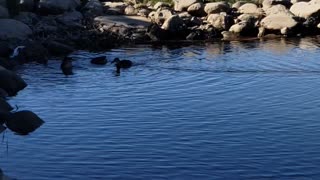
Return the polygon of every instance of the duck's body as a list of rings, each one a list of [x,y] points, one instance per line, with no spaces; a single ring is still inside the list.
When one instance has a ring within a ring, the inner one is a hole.
[[[92,64],[103,65],[107,64],[107,61],[106,56],[100,56],[98,57],[92,58],[90,62],[92,63]]]
[[[73,69],[72,62],[72,58],[68,57],[65,57],[62,62],[60,67],[64,75],[65,74],[66,76],[71,75],[73,75],[72,67]]]
[[[121,68],[126,69],[131,67],[133,63],[131,62],[133,61],[127,60],[120,60],[119,58],[115,58],[112,62],[112,63],[116,63],[116,68],[117,68],[116,70],[117,74],[120,74],[120,70]]]

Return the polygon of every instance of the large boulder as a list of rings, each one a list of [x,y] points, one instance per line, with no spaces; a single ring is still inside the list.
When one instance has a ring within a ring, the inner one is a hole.
[[[256,4],[250,3],[246,3],[239,7],[238,12],[242,14],[254,14],[258,12],[258,6]]]
[[[199,2],[199,0],[173,0],[174,2],[174,10],[176,11],[180,11],[187,10],[189,6],[190,6],[195,3]]]
[[[26,87],[27,87],[27,85],[25,81],[19,76],[13,72],[9,70],[4,69],[6,68],[1,67],[0,72],[0,88],[4,89],[8,94],[10,96],[15,96],[18,92]]]
[[[204,10],[204,4],[200,2],[198,3],[192,4],[187,10],[189,14],[192,14],[190,15],[201,17],[206,15],[205,11]]]
[[[8,18],[9,17],[9,13],[7,9],[8,8],[6,8],[2,6],[0,6],[0,18]]]
[[[298,23],[293,17],[286,14],[275,14],[265,17],[260,23],[260,27],[258,36],[261,37],[264,35],[265,30],[278,30],[282,33],[280,34],[286,35],[290,29],[294,28]]]
[[[287,9],[284,5],[278,4],[279,5],[274,5],[267,9],[265,11],[266,16],[274,14],[285,14],[289,16],[294,16],[294,14]]]
[[[132,6],[130,5],[126,7],[124,11],[124,14],[127,15],[137,15],[137,10]]]
[[[231,16],[230,16],[225,13],[221,13],[219,14],[210,14],[207,19],[207,22],[211,24],[215,29],[220,30],[225,30],[229,29],[229,27],[233,24],[233,20]]]
[[[32,27],[40,21],[40,17],[35,14],[36,13],[28,12],[21,12],[16,16],[14,16],[14,19],[18,21],[22,22],[30,27]]]
[[[20,111],[12,113],[8,113],[7,115],[4,115],[5,123],[8,128],[12,131],[22,135],[26,135],[34,131],[41,126],[44,122],[41,118],[34,113],[33,112],[24,110],[25,111]]]
[[[80,0],[40,0],[39,5],[39,12],[43,13],[44,14],[61,14],[67,11],[71,11],[74,10],[81,5]]]
[[[5,40],[13,38],[16,39],[22,39],[20,40],[26,39],[32,34],[32,30],[25,24],[19,21],[11,19],[0,19],[0,40]]]
[[[213,14],[223,12],[228,12],[230,9],[230,7],[228,3],[224,2],[212,2],[214,3],[209,3],[205,4],[205,6],[204,11],[208,14]]]
[[[309,2],[300,2],[296,3],[291,6],[290,11],[296,16],[307,19],[313,15],[319,12],[320,12],[320,3],[317,3],[317,1],[311,1]]]
[[[185,27],[183,20],[182,21],[182,17],[181,19],[178,15],[174,15],[172,16],[165,21],[161,28],[168,31],[173,32],[178,32],[186,28]]]

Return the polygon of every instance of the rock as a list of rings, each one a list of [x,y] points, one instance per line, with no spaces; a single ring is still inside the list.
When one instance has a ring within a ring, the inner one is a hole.
[[[1,66],[7,69],[11,70],[17,65],[19,64],[17,62],[12,60],[8,58],[4,58],[0,57],[0,66]]]
[[[132,6],[130,5],[126,7],[124,11],[124,14],[127,15],[136,15],[137,13],[136,9]]]
[[[0,40],[5,40],[13,38],[14,39],[19,39],[21,40],[26,39],[32,34],[32,30],[25,24],[19,21],[11,19],[0,19]]]
[[[198,3],[192,4],[187,10],[187,12],[191,15],[201,17],[206,16],[206,12],[204,10],[204,4],[200,2]]]
[[[188,7],[195,3],[199,2],[199,0],[173,0],[174,4],[174,10],[177,11],[183,11],[188,9]]]
[[[1,69],[0,72],[0,88],[4,89],[8,94],[10,96],[15,96],[18,92],[26,87],[27,87],[27,85],[25,81],[19,76],[17,75],[13,72],[9,70],[3,69]]]
[[[236,2],[233,4],[232,3],[232,8],[239,9],[239,7],[240,7],[248,2],[244,1],[238,1]]]
[[[9,58],[12,53],[13,53],[13,49],[9,47],[10,46],[6,43],[0,43],[0,57]]]
[[[255,4],[251,3],[247,3],[239,7],[238,12],[244,14],[254,14],[258,12],[258,6]]]
[[[137,15],[143,17],[148,17],[149,13],[150,15],[151,10],[146,8],[141,8],[143,9],[139,9]]]
[[[98,0],[89,0],[82,9],[82,13],[83,12],[85,16],[90,16],[90,17],[94,16],[98,16],[103,14],[104,12],[104,7],[102,3]]]
[[[315,3],[311,3],[311,0],[309,3],[305,2],[300,2],[296,3],[291,6],[290,11],[296,16],[307,19],[308,18],[320,11],[320,2],[319,4]]]
[[[280,4],[283,5],[288,8],[292,5],[290,1],[291,0],[263,0],[262,4],[263,8],[263,10],[265,10],[271,7],[271,6]]]
[[[83,15],[80,12],[76,11],[70,11],[72,12],[67,12],[63,14],[56,17],[56,21],[62,24],[71,28],[72,27],[81,27],[81,20],[83,19]]]
[[[285,14],[289,16],[292,16],[293,18],[294,14],[289,11],[284,5],[278,4],[279,5],[274,5],[267,9],[265,11],[266,16],[270,15],[274,14],[272,15],[279,14]]]
[[[80,0],[40,0],[39,5],[38,11],[43,14],[61,14],[67,11],[71,11],[74,10],[81,5]]]
[[[0,98],[6,99],[9,95],[8,94],[4,89],[0,88]]]
[[[15,16],[14,19],[23,23],[29,26],[30,27],[32,27],[37,24],[40,20],[40,19],[35,13],[29,12],[20,12],[19,15]]]
[[[174,15],[172,16],[165,21],[161,28],[168,31],[173,32],[178,32],[182,30],[183,28],[184,30],[184,23],[182,19],[177,15]]]
[[[149,14],[149,17],[152,21],[153,22],[157,23],[158,25],[162,25],[165,21],[166,20],[172,16],[173,15],[171,11],[167,9],[163,9],[165,10],[159,10],[155,12]]]
[[[3,6],[0,6],[0,18],[8,18],[9,17],[9,13],[6,7],[5,9]]]
[[[20,5],[19,3],[20,11],[30,12],[34,10],[34,0],[20,0]]]
[[[168,8],[171,6],[167,3],[163,2],[157,2],[153,7],[153,9],[158,10],[156,9],[164,8]]]
[[[258,37],[259,37],[263,36],[265,29],[272,30],[277,30],[281,31],[282,34],[287,33],[288,30],[293,28],[294,27],[299,23],[291,17],[285,14],[276,14],[274,15],[270,15],[264,18],[260,23],[260,25]]]
[[[230,9],[229,5],[227,4],[229,3],[223,2],[212,2],[214,3],[209,3],[205,4],[205,6],[204,11],[208,14],[213,14],[223,12],[228,12]]]
[[[219,14],[210,14],[207,19],[207,22],[212,25],[212,26],[218,30],[225,30],[229,29],[232,24],[233,24],[233,20],[231,16],[230,16],[225,13],[221,13]]]
[[[168,32],[169,31],[163,30],[159,25],[155,24],[153,24],[148,27],[147,34],[152,41],[158,41],[165,40],[169,37]]]
[[[7,0],[0,0],[0,6],[5,7],[7,7],[7,3],[6,5]]]
[[[237,33],[232,32],[228,31],[225,31],[221,32],[221,33],[223,37],[222,40],[231,41],[231,40],[235,40],[239,38],[239,34]]]
[[[3,98],[1,95],[0,102],[0,113],[8,113],[13,110],[13,107],[4,99]]]
[[[49,42],[45,42],[44,45],[48,50],[51,55],[56,56],[64,56],[69,54],[75,51],[75,49],[74,48],[63,43],[62,43],[55,41],[47,41]]]
[[[34,131],[40,127],[44,122],[43,120],[34,113],[33,112],[24,110],[25,111],[20,111],[13,113],[9,113],[9,114],[5,116],[5,123],[7,127],[8,128],[12,131],[22,135],[26,135]]]

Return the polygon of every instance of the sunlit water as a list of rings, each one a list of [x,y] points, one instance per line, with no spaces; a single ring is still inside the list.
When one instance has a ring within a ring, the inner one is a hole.
[[[115,67],[109,63],[105,66],[90,65],[90,58],[100,54],[81,52],[74,54],[74,76],[66,78],[59,69],[60,61],[54,60],[50,61],[47,67],[35,64],[25,65],[18,71],[30,86],[9,101],[13,105],[18,105],[20,110],[25,109],[34,111],[47,122],[40,129],[28,136],[19,136],[7,131],[1,143],[1,157],[0,166],[7,175],[19,179],[41,180],[48,179],[208,179],[318,179],[320,175],[320,51],[317,38],[301,39],[303,40],[252,42],[224,42],[179,47],[157,46],[159,47],[143,46],[115,49],[104,53],[110,60],[116,57],[132,60],[136,66],[122,72],[120,76],[115,76]]]

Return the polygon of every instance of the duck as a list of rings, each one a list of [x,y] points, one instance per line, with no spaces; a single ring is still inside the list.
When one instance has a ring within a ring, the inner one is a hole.
[[[99,65],[103,65],[107,64],[107,61],[106,56],[100,56],[92,58],[90,62],[93,64]]]
[[[72,58],[70,57],[65,57],[62,61],[61,65],[60,67],[64,75],[65,74],[66,76],[70,75],[73,75],[72,67],[73,69],[72,62]]]
[[[117,67],[116,71],[119,75],[120,71],[121,68],[126,69],[131,67],[132,65],[133,64],[131,60],[120,60],[119,58],[115,58],[112,62],[112,63],[116,63],[116,69]]]

